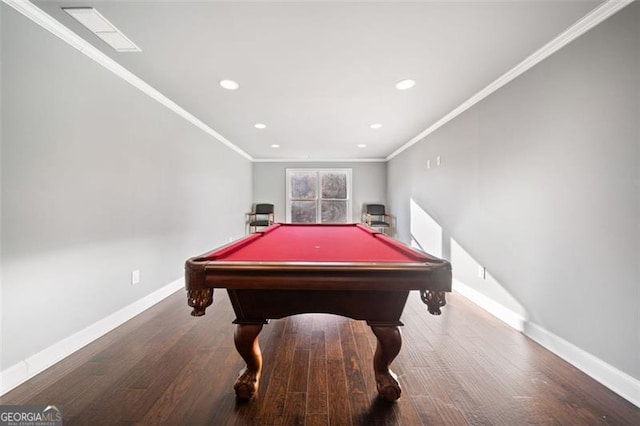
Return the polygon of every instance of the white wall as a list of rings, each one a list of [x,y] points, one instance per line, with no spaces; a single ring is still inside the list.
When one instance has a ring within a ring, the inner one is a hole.
[[[389,162],[387,202],[398,216],[400,238],[409,242],[410,207],[411,199],[442,227],[444,256],[451,257],[451,247],[455,243],[486,269],[522,310],[528,324],[609,365],[636,380],[627,381],[637,393],[640,373],[640,157],[640,5],[632,4]],[[472,289],[494,299],[499,298],[480,280],[465,280]],[[427,169],[426,161],[441,156],[442,166]],[[457,271],[453,263],[454,273],[461,279],[470,271]]]
[[[244,234],[244,214],[251,201],[251,163],[27,19],[2,4],[2,280],[2,347],[0,371],[11,367],[175,281],[183,277],[184,260]],[[131,286],[131,272],[140,269],[141,283]],[[190,315],[185,296],[185,315]]]
[[[353,197],[352,210],[353,222],[360,222],[363,203],[386,203],[386,163],[379,162],[258,162],[253,164],[253,185],[254,203],[271,203],[275,205],[275,216],[277,222],[286,222],[286,199],[285,188],[287,168],[352,168],[352,191]]]

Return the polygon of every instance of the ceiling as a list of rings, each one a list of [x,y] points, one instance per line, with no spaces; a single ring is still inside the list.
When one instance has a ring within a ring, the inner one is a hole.
[[[285,160],[383,160],[389,158],[450,112],[489,85],[595,8],[601,1],[497,1],[401,2],[283,1],[231,2],[197,1],[69,1],[50,0],[31,2],[193,115],[256,161]],[[143,50],[138,53],[118,53],[64,12],[62,6],[93,6]],[[412,89],[400,91],[393,86],[403,78],[417,81]],[[233,91],[222,89],[219,80],[234,79],[241,87]],[[255,129],[255,123],[266,123],[266,129]],[[376,122],[383,126],[377,130],[369,127]]]

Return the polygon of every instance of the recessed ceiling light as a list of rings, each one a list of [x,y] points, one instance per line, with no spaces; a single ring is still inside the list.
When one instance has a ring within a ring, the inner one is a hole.
[[[272,144],[271,147],[274,148],[278,148],[281,146],[278,144]]]
[[[380,129],[382,126],[382,124],[378,123],[373,123],[375,124],[371,124],[370,127],[372,129]]]
[[[395,84],[396,89],[401,90],[406,90],[412,88],[416,83],[415,81],[410,79],[406,79],[399,82]]]
[[[358,144],[357,147],[359,148],[363,148],[367,146],[366,144]]]
[[[257,123],[253,126],[257,129],[265,129],[267,127],[266,124],[261,123]]]
[[[226,80],[222,80],[219,82],[220,86],[228,90],[235,90],[239,88],[239,84],[236,82],[232,80],[224,79]]]
[[[120,52],[139,52],[142,50],[136,45],[111,23],[95,9],[90,7],[72,7],[63,9],[67,13],[117,51]]]

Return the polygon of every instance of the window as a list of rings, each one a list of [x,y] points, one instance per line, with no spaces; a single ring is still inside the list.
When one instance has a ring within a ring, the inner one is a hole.
[[[351,223],[351,169],[286,169],[286,183],[287,205],[286,220],[290,223]]]

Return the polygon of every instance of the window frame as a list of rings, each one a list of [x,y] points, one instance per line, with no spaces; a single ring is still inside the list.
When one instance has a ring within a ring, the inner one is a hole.
[[[286,215],[286,223],[292,223],[292,201],[310,201],[310,199],[299,199],[291,197],[291,191],[292,187],[291,180],[292,176],[296,173],[315,173],[317,182],[315,202],[316,204],[316,224],[322,224],[322,220],[321,209],[323,200],[330,201],[335,200],[340,201],[344,200],[347,204],[347,208],[345,221],[340,223],[352,223],[352,168],[286,168],[286,183],[285,187]],[[327,173],[344,173],[346,176],[346,188],[347,194],[345,199],[322,198],[322,175]]]

